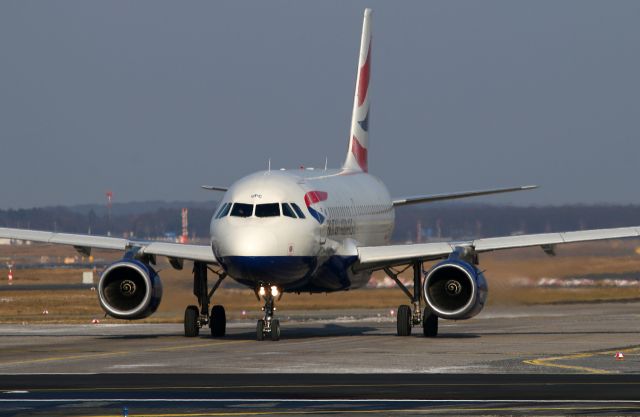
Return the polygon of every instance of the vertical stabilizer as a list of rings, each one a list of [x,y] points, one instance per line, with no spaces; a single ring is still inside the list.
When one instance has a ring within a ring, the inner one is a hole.
[[[368,140],[369,118],[369,87],[371,63],[371,16],[372,10],[368,8],[364,12],[364,17],[361,40],[358,67],[354,100],[351,123],[349,147],[346,159],[343,168],[351,171],[368,171]]]

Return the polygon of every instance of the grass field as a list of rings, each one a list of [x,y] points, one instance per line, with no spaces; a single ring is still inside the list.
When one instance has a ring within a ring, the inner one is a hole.
[[[481,255],[481,264],[489,283],[489,304],[535,304],[627,300],[640,298],[640,289],[607,287],[603,288],[524,288],[514,283],[523,278],[535,279],[545,277],[574,277],[586,274],[628,273],[640,271],[640,256],[636,251],[640,243],[636,240],[567,245],[558,249],[558,257],[549,257],[538,248],[514,250]],[[64,322],[89,323],[94,317],[106,322],[119,322],[112,319],[104,319],[95,291],[84,289],[57,291],[0,291],[0,322],[27,323],[45,322],[49,323]],[[286,294],[277,305],[282,317],[292,311],[323,309],[375,309],[394,310],[398,305],[408,302],[403,293],[397,288],[364,289],[328,294]],[[164,296],[158,312],[143,322],[181,322],[185,305],[196,303],[192,292],[192,281],[189,264],[181,271],[173,270],[163,258],[157,267],[163,280]],[[234,319],[245,318],[253,320],[258,316],[261,307],[252,290],[240,288],[229,279],[214,296],[214,303],[226,305],[228,317]],[[14,269],[14,284],[40,284],[80,283],[81,269]],[[62,257],[75,255],[74,250],[67,247],[43,245],[0,247],[0,256],[3,261],[26,262],[44,255]],[[96,251],[96,259],[117,260],[117,253]],[[0,276],[6,284],[7,269],[0,269]],[[384,273],[376,272],[372,280],[384,279]],[[411,271],[402,274],[405,281],[410,281]],[[45,309],[50,313],[43,315]]]

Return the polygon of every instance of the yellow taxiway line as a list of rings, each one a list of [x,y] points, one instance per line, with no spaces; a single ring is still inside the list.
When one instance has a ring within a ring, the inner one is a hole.
[[[528,360],[524,360],[523,363],[530,365],[558,368],[593,374],[612,374],[614,371],[588,367],[555,363],[558,361],[571,360],[589,358],[598,355],[614,355],[618,352],[622,352],[628,354],[640,351],[640,346],[634,347],[620,349],[586,353],[579,353],[561,356],[549,357]]]

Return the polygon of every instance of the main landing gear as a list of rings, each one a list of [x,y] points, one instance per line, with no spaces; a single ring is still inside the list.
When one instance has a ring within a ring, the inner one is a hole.
[[[218,280],[210,290],[208,289],[207,274],[208,268],[206,264],[201,262],[194,262],[193,272],[194,280],[194,295],[197,297],[199,306],[191,305],[186,308],[184,316],[184,332],[186,337],[195,337],[199,335],[199,331],[201,327],[208,325],[210,329],[212,337],[221,337],[225,336],[226,330],[226,314],[223,305],[214,305],[209,313],[209,307],[212,296],[226,277],[226,273],[210,270],[218,276]]]
[[[275,297],[281,298],[282,294],[276,286],[267,287],[261,286],[255,291],[259,301],[261,296],[264,300],[264,306],[261,311],[264,311],[264,318],[257,321],[256,334],[256,340],[261,341],[268,337],[277,342],[280,338],[280,327],[279,320],[273,317],[276,310],[275,303]]]
[[[399,287],[408,297],[411,301],[411,306],[407,305],[399,305],[397,312],[397,336],[407,336],[411,335],[413,326],[422,326],[424,337],[436,337],[438,333],[438,316],[431,311],[428,306],[422,310],[421,304],[422,262],[417,262],[399,272],[397,272],[388,267],[384,269],[390,278],[394,280]],[[398,279],[398,275],[410,267],[413,267],[413,293],[410,292],[402,282]]]

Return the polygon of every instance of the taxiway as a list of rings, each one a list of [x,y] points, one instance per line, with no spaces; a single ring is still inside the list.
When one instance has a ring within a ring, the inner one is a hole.
[[[439,337],[432,339],[423,338],[419,328],[414,328],[415,335],[402,338],[395,336],[395,321],[388,310],[327,311],[282,315],[282,341],[255,341],[255,324],[251,319],[229,322],[227,338],[213,339],[205,328],[197,338],[184,338],[181,324],[140,324],[34,325],[0,324],[0,374],[40,373],[371,373],[621,373],[640,374],[640,303],[597,303],[543,306],[491,307],[472,320],[455,322],[441,321]],[[621,350],[625,356],[624,361],[615,361],[614,354]]]
[[[442,322],[439,338],[427,339],[420,334],[403,338],[395,336],[395,321],[389,310],[297,312],[282,317],[284,328],[280,342],[255,342],[253,320],[229,322],[228,337],[213,340],[206,331],[198,338],[183,338],[180,324],[0,325],[0,416],[102,416],[125,415],[169,416],[344,415],[561,415],[565,414],[630,415],[640,414],[640,302],[623,303],[598,303],[525,307],[491,307],[470,321]],[[614,353],[623,352],[624,360],[615,360]]]

